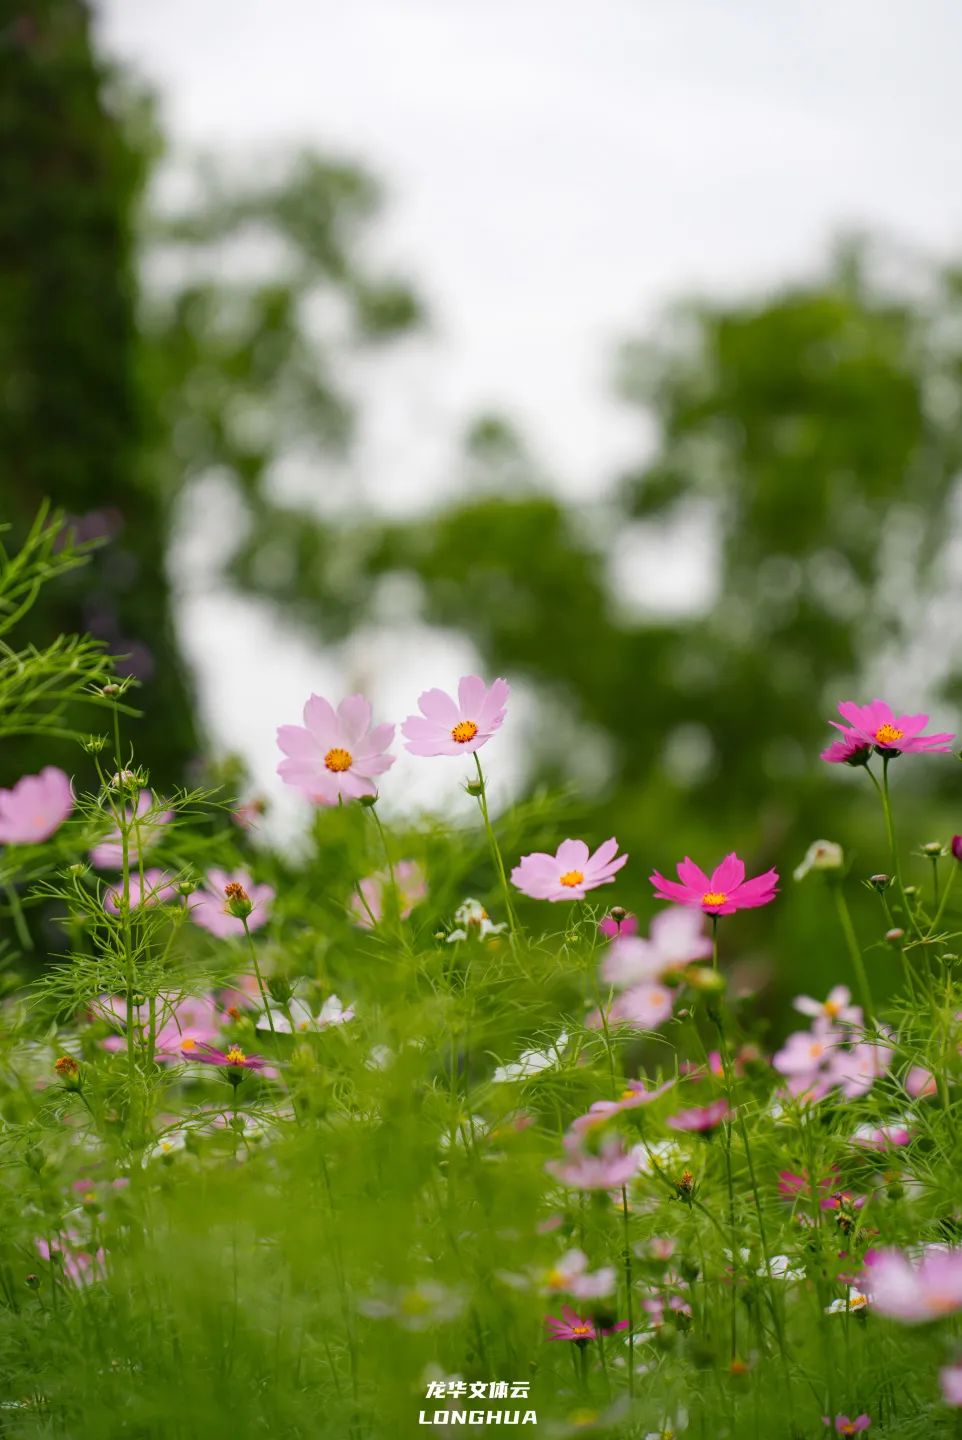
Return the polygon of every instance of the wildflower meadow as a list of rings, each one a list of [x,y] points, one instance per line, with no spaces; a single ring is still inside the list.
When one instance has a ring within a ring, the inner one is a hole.
[[[413,674],[409,713],[385,717],[362,695],[305,695],[302,715],[277,714],[276,787],[291,787],[311,824],[308,850],[291,855],[264,842],[257,806],[214,786],[159,792],[138,760],[138,692],[92,641],[67,636],[21,645],[17,632],[38,593],[87,559],[44,514],[19,553],[0,555],[0,734],[72,739],[91,786],[52,764],[0,791],[3,1010],[0,1043],[0,1435],[15,1437],[446,1437],[509,1429],[553,1436],[767,1440],[858,1434],[907,1440],[962,1434],[962,990],[959,985],[962,837],[903,834],[897,800],[919,770],[958,764],[952,715],[901,714],[912,695],[839,704],[809,765],[826,788],[852,770],[851,806],[877,815],[874,846],[850,857],[844,835],[787,837],[798,868],[788,874],[735,853],[720,822],[712,853],[686,857],[663,829],[629,855],[613,834],[569,834],[548,795],[508,808],[498,805],[499,744],[514,722],[510,677]],[[792,886],[802,886],[820,947],[838,959],[831,990],[794,998],[795,1025],[771,1041],[758,1030],[751,996],[730,982],[749,909],[769,915]],[[380,812],[401,747],[450,778],[449,818],[386,824]],[[876,995],[877,954],[897,955],[903,977],[895,994]],[[855,927],[848,901],[861,887],[872,894],[874,925]]]

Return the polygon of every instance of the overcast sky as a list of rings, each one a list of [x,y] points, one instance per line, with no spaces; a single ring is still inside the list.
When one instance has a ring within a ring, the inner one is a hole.
[[[606,394],[613,345],[680,293],[753,290],[814,268],[839,230],[868,227],[925,252],[962,250],[962,189],[957,185],[962,13],[958,0],[809,0],[805,5],[753,0],[258,0],[99,0],[101,34],[110,52],[132,63],[155,86],[175,152],[212,148],[259,163],[281,145],[307,142],[357,158],[385,180],[390,201],[378,231],[378,254],[411,276],[430,301],[431,339],[371,394],[361,463],[366,484],[387,502],[442,496],[454,440],[466,418],[495,407],[514,415],[559,485],[575,498],[594,495],[623,459],[638,453],[639,422]],[[226,675],[208,706],[221,739],[245,744],[266,779],[275,758],[262,753],[276,716],[277,695],[253,716]],[[302,691],[312,660],[295,646],[282,653],[268,626],[261,660],[285,704]],[[198,635],[222,620],[213,596],[197,612]]]

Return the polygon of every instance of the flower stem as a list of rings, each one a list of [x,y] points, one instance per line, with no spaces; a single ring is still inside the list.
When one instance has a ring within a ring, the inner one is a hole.
[[[257,957],[256,948],[249,928],[247,916],[241,916],[242,923],[250,951],[252,962],[262,1001],[272,1036],[276,1039],[276,1031],[265,985]]]
[[[866,1021],[870,1019],[874,1009],[868,977],[861,949],[859,944],[841,883],[835,883],[832,887],[834,892],[836,907],[840,923],[855,973]]]
[[[477,772],[479,791],[477,797],[486,833],[499,876],[513,945],[516,941],[516,921],[507,876],[495,833],[490,818],[487,800],[486,783],[477,752],[473,752]]]
[[[635,1379],[634,1368],[634,1326],[633,1303],[633,1279],[631,1257],[628,1201],[626,1188],[623,1184],[621,1188],[624,1249],[624,1261],[626,1292],[626,1303],[628,1326],[628,1381],[629,1395],[633,1400]]]

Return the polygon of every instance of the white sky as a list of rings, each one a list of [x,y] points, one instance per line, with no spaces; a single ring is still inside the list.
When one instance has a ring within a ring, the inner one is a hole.
[[[549,471],[572,498],[595,495],[624,460],[637,458],[643,427],[606,393],[614,341],[643,327],[669,299],[691,291],[748,291],[812,269],[840,229],[871,227],[923,252],[962,250],[962,188],[957,185],[962,7],[954,0],[818,0],[789,5],[759,0],[328,0],[98,0],[103,41],[155,85],[174,150],[214,149],[262,165],[280,146],[310,143],[358,159],[386,181],[389,202],[377,230],[378,254],[417,282],[432,310],[432,334],[365,394],[368,426],[357,462],[366,494],[389,504],[443,497],[458,431],[478,409],[498,408],[515,417]],[[315,661],[264,623],[257,647],[261,693],[251,697],[238,675],[219,675],[206,700],[215,731],[225,743],[244,745],[266,785],[274,765],[273,726],[296,711]],[[211,668],[207,633],[225,620],[222,600],[194,598],[195,659]],[[424,673],[420,656],[415,691],[448,678]]]

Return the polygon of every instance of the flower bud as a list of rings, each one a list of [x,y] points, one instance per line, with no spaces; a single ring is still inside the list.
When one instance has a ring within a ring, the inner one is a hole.
[[[710,995],[719,995],[724,993],[727,988],[727,981],[725,975],[707,966],[692,965],[685,970],[684,977],[692,988],[698,992]]]
[[[944,851],[941,842],[934,841],[925,843],[922,847],[922,852],[925,856],[934,858],[943,856]]]
[[[905,933],[903,929],[895,927],[886,932],[885,937],[886,941],[893,945],[898,945],[904,938]]]
[[[186,880],[179,882],[176,888],[177,894],[183,897],[191,895],[195,889],[194,881]]]
[[[370,795],[366,794],[359,797],[359,804],[365,808],[373,808],[377,804],[379,797],[377,793]]]
[[[55,1063],[54,1069],[66,1088],[70,1090],[80,1090],[80,1067],[77,1061],[71,1056],[65,1055],[58,1058]]]
[[[117,684],[112,682],[108,682],[101,687],[101,694],[107,698],[113,698],[117,696],[121,693],[121,687]]]
[[[227,913],[235,918],[244,920],[251,914],[254,907],[250,897],[243,886],[239,882],[231,881],[224,887],[224,894],[227,902],[225,908]]]
[[[75,862],[68,867],[67,873],[73,877],[79,877],[87,872],[88,866],[82,862]]]
[[[883,873],[872,875],[867,883],[879,892],[886,890],[892,884],[891,877]]]
[[[89,754],[97,754],[103,751],[107,744],[107,737],[94,735],[89,735],[83,742],[83,749]]]
[[[476,798],[483,794],[483,786],[479,780],[467,780],[464,787],[467,794]]]
[[[40,1285],[40,1277],[34,1273],[30,1273],[25,1278],[24,1282],[29,1289],[38,1289]]]
[[[844,867],[844,853],[841,846],[834,842],[826,840],[817,840],[811,844],[803,860],[793,873],[797,882],[802,879],[812,870],[828,872],[838,872]]]
[[[952,855],[956,860],[962,862],[962,835],[956,835],[952,837],[950,848]]]

